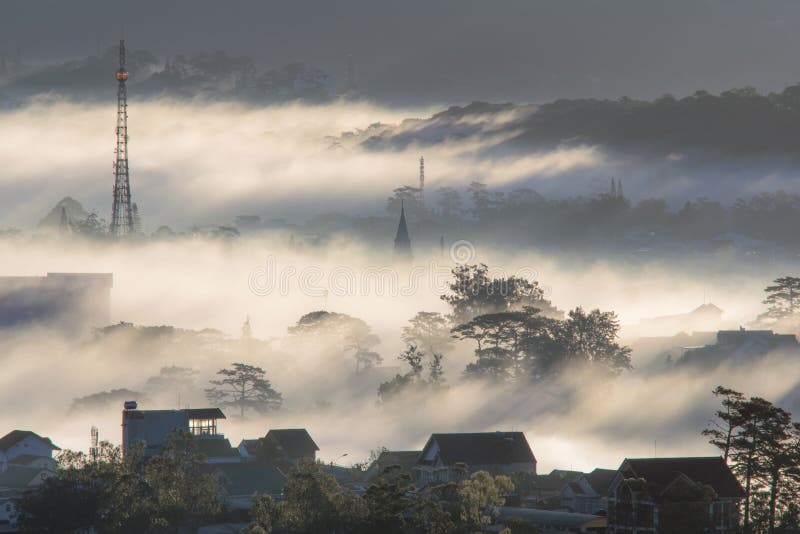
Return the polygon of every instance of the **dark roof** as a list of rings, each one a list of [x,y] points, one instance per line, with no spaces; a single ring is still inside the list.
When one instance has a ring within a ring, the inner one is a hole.
[[[264,438],[274,440],[277,445],[290,457],[309,456],[313,456],[315,452],[320,450],[309,434],[306,429],[271,429]]]
[[[420,457],[422,458],[435,441],[439,447],[439,457],[445,465],[451,465],[457,463],[464,463],[468,465],[500,465],[518,463],[534,463],[536,460],[523,432],[488,432],[486,433],[464,433],[432,434]]]
[[[259,441],[258,439],[243,439],[240,444],[240,446],[244,446],[245,450],[251,455],[254,455]]]
[[[389,451],[387,450],[382,452],[374,462],[370,465],[369,469],[371,476],[378,476],[387,468],[391,466],[399,466],[402,472],[410,473],[413,467],[416,465],[422,451]]]
[[[608,491],[609,487],[613,481],[617,473],[617,470],[607,469],[602,469],[598,468],[587,474],[586,473],[586,478],[589,484],[598,495],[605,495]]]
[[[250,463],[232,463],[230,464],[214,464],[213,472],[221,477],[225,492],[229,495],[250,496],[256,493],[268,495],[281,495],[287,477],[277,467]]]
[[[199,438],[195,440],[198,446],[198,450],[208,458],[215,458],[238,457],[240,456],[239,450],[232,447],[228,439],[215,437],[208,437],[206,438]]]
[[[572,490],[575,494],[584,494],[584,492],[580,484],[576,482],[569,482],[568,485]]]
[[[189,419],[226,419],[226,417],[222,411],[218,408],[203,408],[201,409],[186,409]]]
[[[536,488],[545,491],[561,491],[566,484],[573,482],[575,482],[581,478],[585,474],[579,471],[559,470],[554,470],[546,475],[537,475],[536,480]]]
[[[707,485],[713,488],[719,497],[726,498],[744,498],[744,491],[726,463],[721,457],[695,457],[693,458],[664,458],[626,459],[620,469],[626,477],[632,476],[645,479],[648,483],[654,496],[659,494],[681,474],[698,483]]]
[[[1,438],[0,439],[0,451],[6,451],[23,440],[28,437],[33,437],[42,441],[48,445],[54,450],[61,450],[59,447],[52,443],[50,439],[40,436],[32,431],[22,430],[13,430]]]

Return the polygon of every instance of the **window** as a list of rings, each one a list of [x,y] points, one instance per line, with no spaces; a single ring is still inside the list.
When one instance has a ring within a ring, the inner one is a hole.
[[[191,435],[192,434],[196,436],[211,435],[217,435],[216,419],[191,419],[189,422]]]

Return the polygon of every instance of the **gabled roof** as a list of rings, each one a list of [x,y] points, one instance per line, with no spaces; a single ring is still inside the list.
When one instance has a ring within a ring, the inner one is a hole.
[[[43,442],[53,450],[61,450],[59,447],[52,443],[50,439],[40,436],[32,431],[22,430],[13,430],[1,438],[0,439],[0,451],[7,451],[12,447],[26,438],[31,437],[35,438]]]
[[[616,470],[598,468],[585,475],[587,481],[594,491],[599,495],[605,495],[608,491],[609,487],[613,481],[617,473]]]
[[[256,493],[268,495],[281,495],[287,477],[277,467],[250,463],[233,463],[231,464],[214,464],[213,472],[221,478],[226,494],[234,496],[251,496]]]
[[[210,437],[206,438],[199,438],[195,440],[199,451],[208,458],[216,458],[239,457],[240,455],[239,450],[232,447],[228,439],[215,437]]]
[[[271,429],[264,438],[271,439],[290,457],[307,456],[312,456],[319,449],[305,428],[300,429]]]
[[[537,475],[536,480],[536,485],[537,489],[545,491],[561,491],[567,484],[578,481],[584,474],[582,471],[560,470],[555,469],[546,475]]]
[[[384,468],[393,465],[397,465],[409,469],[415,465],[422,451],[392,451],[386,450],[379,455],[375,462]]]
[[[445,465],[451,465],[457,463],[464,463],[468,465],[501,465],[519,463],[535,463],[536,461],[523,432],[488,432],[484,433],[464,433],[432,434],[419,458],[423,458],[435,442],[439,448],[439,457]]]
[[[399,466],[402,472],[409,473],[416,464],[422,451],[391,451],[387,450],[382,452],[374,462],[370,465],[369,470],[372,476],[378,476],[387,468],[391,466]]]
[[[691,457],[689,458],[661,458],[625,459],[620,470],[627,479],[632,475],[646,480],[654,497],[662,493],[677,477],[683,475],[695,482],[712,487],[719,497],[726,498],[744,498],[744,491],[726,463],[721,457]]]

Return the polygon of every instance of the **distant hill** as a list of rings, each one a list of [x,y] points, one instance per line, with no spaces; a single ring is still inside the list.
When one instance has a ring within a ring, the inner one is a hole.
[[[78,222],[83,221],[90,215],[78,201],[69,196],[60,200],[38,224],[38,228],[57,228],[61,226],[62,216],[62,210],[65,212],[68,224],[73,225]]]
[[[295,63],[280,68],[259,72],[251,58],[244,56],[230,56],[222,52],[197,54],[190,56],[178,56],[163,60],[146,51],[132,50],[127,53],[127,68],[130,73],[129,84],[131,98],[151,98],[155,97],[225,99],[246,101],[256,103],[275,103],[295,100],[323,102],[332,98],[335,93],[331,77],[323,71]],[[118,48],[110,47],[103,54],[41,67],[26,66],[14,74],[0,75],[0,93],[5,101],[20,103],[26,98],[42,94],[51,94],[77,100],[110,99],[116,92],[114,74],[118,67]]]
[[[761,95],[751,88],[735,89],[715,95],[702,91],[681,99],[667,95],[653,101],[642,101],[625,98],[617,100],[561,100],[539,106],[522,106],[476,102],[464,107],[453,107],[424,119],[411,119],[397,125],[374,126],[355,136],[362,145],[373,150],[400,150],[412,145],[434,145],[447,141],[480,138],[486,155],[543,151],[565,146],[597,146],[611,152],[633,153],[673,160],[695,161],[707,158],[771,157],[776,156],[794,159],[800,155],[800,85],[794,85],[779,93]]]

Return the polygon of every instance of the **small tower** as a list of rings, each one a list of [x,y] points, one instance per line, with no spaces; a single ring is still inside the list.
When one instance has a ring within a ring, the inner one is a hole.
[[[616,198],[617,196],[617,188],[616,183],[614,178],[611,179],[610,193],[609,193],[612,198]]]
[[[425,157],[421,156],[419,162],[419,197],[420,207],[424,208],[424,185],[425,179],[424,162],[424,158]]]
[[[100,448],[99,445],[99,431],[96,426],[92,426],[90,434],[90,442],[89,455],[91,460],[96,461],[98,460]]]
[[[617,197],[620,198],[624,198],[624,196],[622,184],[621,179],[618,180],[617,189]]]
[[[413,258],[410,239],[407,226],[404,210],[404,204],[401,198],[401,211],[400,218],[395,239],[394,240],[394,257],[395,261],[406,263],[410,263]]]

